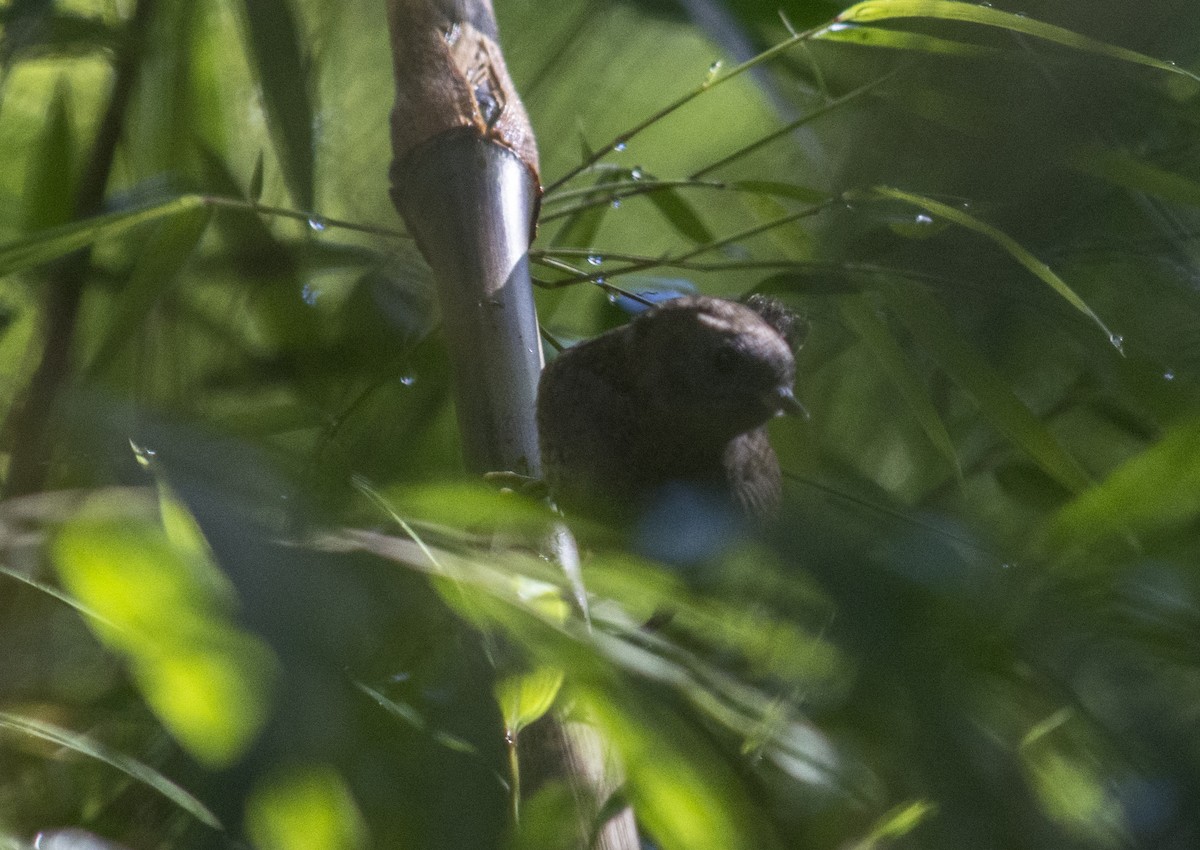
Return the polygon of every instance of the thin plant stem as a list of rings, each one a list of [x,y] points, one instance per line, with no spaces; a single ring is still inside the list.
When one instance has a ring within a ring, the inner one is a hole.
[[[618,268],[585,274],[580,273],[575,278],[556,282],[555,287],[569,285],[573,283],[589,281],[604,284],[604,280],[610,277],[638,272],[649,268],[687,261],[694,257],[720,248],[732,243],[755,236],[781,226],[816,214],[828,207],[830,201],[802,211],[784,216],[705,244],[679,255],[653,258],[645,257]],[[544,264],[552,264],[552,260],[543,254],[538,260]],[[572,268],[565,263],[558,267],[565,270]]]
[[[317,213],[265,205],[243,199],[221,196],[204,195],[202,199],[203,203],[213,207],[243,210],[276,217],[288,218],[306,222],[311,226],[318,225],[320,229],[334,228],[399,239],[412,239],[411,235],[406,232],[390,228],[361,224],[340,219],[326,217]]]
[[[800,127],[869,93],[896,75],[899,69],[895,69],[841,96],[830,101],[773,132],[692,173],[689,179],[697,180],[753,152]]]
[[[546,188],[546,194],[551,193],[580,174],[588,170],[605,156],[614,151],[645,130],[667,116],[685,106],[705,92],[733,79],[823,31],[829,24],[825,24],[790,37],[756,56],[732,68],[725,74],[712,78],[614,138]]]

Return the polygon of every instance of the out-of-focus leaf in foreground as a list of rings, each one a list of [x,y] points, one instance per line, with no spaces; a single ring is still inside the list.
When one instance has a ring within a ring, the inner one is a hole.
[[[1047,533],[1047,541],[1052,547],[1085,548],[1125,535],[1139,536],[1163,531],[1193,520],[1200,512],[1200,424],[1194,421],[1175,427],[1159,442],[1120,466],[1102,483],[1084,493],[1063,508],[1052,520]]]
[[[235,625],[233,595],[223,575],[197,546],[176,544],[161,526],[120,515],[119,505],[98,496],[60,530],[52,552],[63,583],[76,599],[103,619],[88,622],[99,638],[127,659],[137,685],[166,728],[201,762],[217,768],[232,763],[251,744],[266,721],[276,661],[264,642]]]
[[[367,844],[366,826],[345,782],[337,772],[327,766],[310,766],[270,775],[255,788],[248,802],[246,817],[246,830],[255,846],[261,850],[356,850]]]

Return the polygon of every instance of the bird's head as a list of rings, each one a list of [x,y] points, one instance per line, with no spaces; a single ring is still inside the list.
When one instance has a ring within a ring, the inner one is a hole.
[[[793,396],[795,362],[788,339],[758,310],[733,302],[701,295],[670,300],[638,316],[630,325],[627,353],[637,399],[658,427],[674,429],[687,439],[722,443],[781,414],[803,414],[803,408]]]

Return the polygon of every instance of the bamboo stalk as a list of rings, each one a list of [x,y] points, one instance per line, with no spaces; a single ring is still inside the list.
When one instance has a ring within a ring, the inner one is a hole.
[[[458,419],[467,470],[479,474],[504,471],[541,476],[535,412],[537,383],[543,360],[527,256],[541,196],[535,136],[503,62],[490,0],[389,0],[389,18],[397,92],[391,122],[394,161],[390,170],[392,200],[434,273],[453,370]],[[561,846],[610,850],[638,850],[638,840],[631,810],[623,809],[596,833],[596,816],[621,779],[597,730],[550,715],[522,731],[517,743],[519,779],[524,799],[551,781],[566,781],[577,803],[574,833]]]

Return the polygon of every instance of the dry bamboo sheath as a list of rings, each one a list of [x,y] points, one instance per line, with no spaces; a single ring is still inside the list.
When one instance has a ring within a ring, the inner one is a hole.
[[[392,199],[434,273],[439,293],[444,331],[452,359],[458,417],[467,468],[473,472],[510,471],[540,475],[534,401],[542,356],[527,257],[540,197],[537,152],[532,128],[503,62],[491,0],[389,0],[388,10],[396,81],[396,99],[391,121],[394,160],[391,169]],[[584,725],[548,716],[520,733],[521,793],[527,797],[550,780],[566,781],[577,804],[577,834],[562,846],[608,850],[636,850],[639,843],[630,810],[615,815],[596,836],[596,814],[619,782],[597,733]]]

